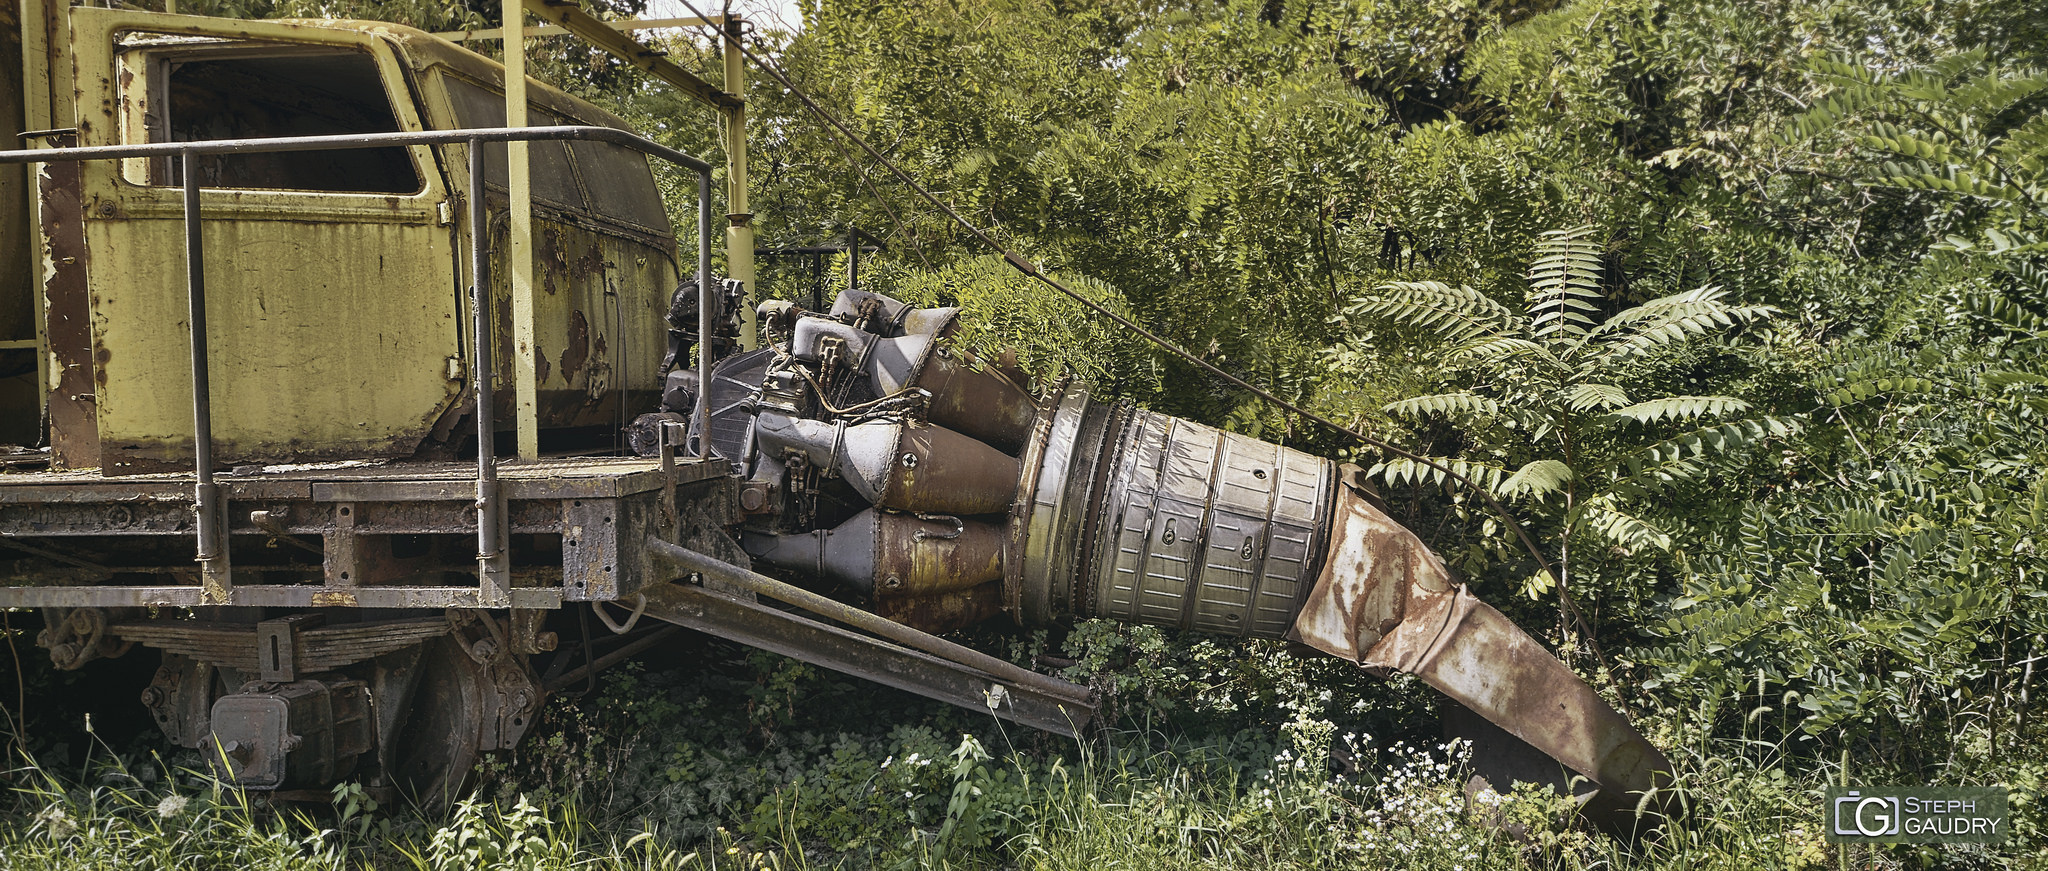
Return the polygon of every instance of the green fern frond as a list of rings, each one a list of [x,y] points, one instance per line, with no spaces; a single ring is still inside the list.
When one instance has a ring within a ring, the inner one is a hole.
[[[1570,340],[1583,336],[1595,323],[1581,312],[1596,311],[1598,307],[1587,301],[1603,298],[1598,289],[1601,275],[1600,246],[1587,240],[1594,231],[1590,225],[1545,232],[1537,244],[1537,251],[1528,273],[1532,333],[1539,339]]]
[[[1490,336],[1475,339],[1453,347],[1443,353],[1440,359],[1445,365],[1455,365],[1468,363],[1499,363],[1512,360],[1532,361],[1546,364],[1553,368],[1563,367],[1563,362],[1543,346],[1525,339],[1509,336]]]
[[[1964,309],[1971,315],[1999,329],[2028,336],[2048,336],[2048,318],[2043,318],[2019,306],[2006,296],[1979,293],[1963,299]],[[2034,269],[2031,264],[2017,263],[2014,273],[2031,290],[2042,292],[2041,298],[2048,298],[2048,276]]]
[[[1596,409],[1606,409],[1622,407],[1628,404],[1629,400],[1623,389],[1615,385],[1600,383],[1581,383],[1574,386],[1565,396],[1565,405],[1573,411],[1581,412]]]
[[[1622,456],[1616,461],[1615,478],[1607,489],[1625,498],[1638,498],[1650,495],[1676,484],[1697,479],[1711,467],[1705,461],[1772,437],[1788,437],[1804,430],[1801,419],[1788,417],[1760,417],[1710,425],[1668,438]]]
[[[1654,423],[1669,419],[1690,419],[1746,411],[1751,406],[1744,400],[1725,396],[1676,396],[1649,400],[1615,410],[1609,416],[1619,419],[1642,423]]]
[[[1765,319],[1780,312],[1776,307],[1765,305],[1726,305],[1715,296],[1666,302],[1661,299],[1622,313],[1604,325],[1598,337],[1608,338],[1610,324],[1614,327],[1605,352],[1590,361],[1593,368],[1609,365],[1661,347],[1741,324]],[[1612,324],[1617,319],[1623,320],[1620,324]]]
[[[1501,482],[1494,489],[1498,496],[1509,497],[1531,496],[1538,497],[1561,491],[1574,477],[1572,470],[1563,462],[1551,459],[1541,459],[1530,462]]]
[[[1627,553],[1649,549],[1669,550],[1672,543],[1672,536],[1654,524],[1638,516],[1622,511],[1610,500],[1597,497],[1584,504],[1581,515],[1584,526]]]
[[[1496,400],[1467,392],[1457,392],[1416,397],[1387,404],[1382,409],[1391,414],[1418,417],[1434,414],[1443,415],[1491,416],[1499,413],[1500,407]]]
[[[1379,317],[1433,332],[1450,341],[1465,341],[1510,331],[1519,318],[1515,312],[1470,287],[1455,287],[1439,282],[1391,282],[1378,287],[1374,295],[1360,299],[1347,309],[1347,314],[1356,317]]]
[[[1391,485],[1433,483],[1441,486],[1448,480],[1445,469],[1467,478],[1477,485],[1490,490],[1496,490],[1507,475],[1506,470],[1498,466],[1479,462],[1447,457],[1427,457],[1428,460],[1443,468],[1434,468],[1406,458],[1397,458],[1380,463],[1368,470],[1367,475],[1377,477]]]

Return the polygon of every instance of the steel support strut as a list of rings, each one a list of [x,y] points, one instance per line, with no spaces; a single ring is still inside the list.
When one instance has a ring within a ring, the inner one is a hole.
[[[712,289],[711,266],[711,214],[708,206],[711,195],[711,177],[708,168],[698,171],[698,191],[700,206],[698,217],[698,316],[699,320],[698,361],[698,384],[693,418],[698,439],[694,455],[699,459],[709,458],[710,389],[712,382],[715,313],[714,307],[722,294]]]
[[[483,140],[472,138],[468,143],[469,180],[468,185],[472,285],[471,292],[473,341],[471,362],[477,446],[476,502],[478,578],[484,602],[509,605],[509,561],[505,543],[507,536],[504,507],[495,462],[495,428],[492,380],[494,373],[493,335],[488,284],[488,219],[483,181],[484,175]]]
[[[211,424],[210,387],[200,196],[193,150],[180,152],[183,192],[183,221],[188,297],[188,320],[193,391],[196,555],[201,571],[202,601],[213,604],[227,604],[232,583],[225,510],[215,478]]]
[[[1094,705],[1088,688],[1030,670],[837,601],[656,538],[647,540],[648,554],[675,567],[804,609],[817,616],[882,636],[864,635],[752,601],[680,583],[651,585],[642,592],[647,613],[655,617],[935,699],[1063,735],[1075,735],[1093,717]]]

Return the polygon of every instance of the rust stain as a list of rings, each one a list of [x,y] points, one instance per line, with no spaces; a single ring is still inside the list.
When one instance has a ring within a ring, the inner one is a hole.
[[[44,292],[48,301],[45,311],[47,342],[57,368],[57,384],[48,397],[54,465],[61,468],[86,468],[100,465],[101,449],[97,424],[95,373],[87,280],[87,256],[82,218],[80,163],[44,164],[37,179],[42,208]],[[75,134],[51,138],[52,147],[70,147],[78,144]]]
[[[576,274],[583,276],[600,273],[604,271],[606,264],[602,255],[601,246],[593,242],[584,255],[577,260],[575,264]]]
[[[1346,474],[1334,515],[1332,549],[1290,631],[1289,638],[1353,662],[1362,662],[1370,650],[1412,611],[1415,593],[1439,594],[1453,588],[1448,569],[1412,533],[1372,505],[1355,483],[1355,475]]]
[[[1014,499],[1020,470],[1018,461],[988,445],[942,426],[905,427],[889,466],[889,472],[877,504],[899,510],[969,515],[1003,513]]]
[[[356,594],[348,591],[330,590],[314,591],[311,604],[315,607],[353,607],[357,605],[358,601]]]
[[[877,599],[874,613],[893,621],[927,632],[937,634],[953,631],[985,621],[1001,612],[1001,581],[992,581],[969,589],[934,595]]]
[[[572,310],[568,328],[568,346],[563,352],[560,359],[560,367],[565,381],[572,380],[575,373],[581,371],[590,358],[590,333],[587,319],[581,310]]]
[[[880,514],[876,532],[875,594],[880,598],[900,598],[952,593],[1002,578],[1003,529],[994,523],[936,515],[924,515],[935,519],[899,514]]]
[[[931,421],[990,444],[1014,456],[1029,437],[1038,409],[1032,397],[1013,383],[989,372],[976,370],[958,363],[949,355],[933,353],[921,372],[912,379],[913,383],[927,390],[932,395],[927,413]]]

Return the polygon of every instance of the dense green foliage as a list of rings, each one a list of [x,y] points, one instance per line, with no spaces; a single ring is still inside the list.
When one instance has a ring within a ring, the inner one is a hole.
[[[802,245],[866,228],[891,245],[863,274],[876,290],[969,308],[978,347],[1015,346],[1038,374],[1077,373],[1111,394],[1371,467],[1391,504],[1476,590],[1551,642],[1670,749],[1701,808],[1699,824],[1637,848],[1539,825],[1536,844],[1507,847],[1486,827],[1448,819],[1457,779],[1394,748],[1429,727],[1429,694],[1281,652],[1097,624],[1012,645],[1019,661],[1050,652],[1107,692],[1124,732],[1093,752],[1017,738],[924,706],[858,707],[880,732],[803,719],[806,703],[846,704],[844,683],[765,660],[724,688],[650,674],[649,712],[558,706],[551,736],[497,774],[498,802],[389,836],[424,866],[460,853],[462,833],[515,844],[536,827],[571,826],[567,800],[611,828],[576,828],[550,866],[591,858],[758,862],[953,862],[1035,867],[1283,865],[1818,867],[1836,858],[1817,841],[1818,788],[1841,777],[2010,786],[2021,842],[2000,851],[1890,849],[1857,856],[1866,867],[2039,865],[2048,744],[2037,676],[2048,664],[2048,15],[2010,0],[1426,2],[912,0],[884,5],[818,0],[801,35],[766,34],[792,78],[957,209],[1093,297],[1248,381],[1450,465],[1503,500],[1557,571],[1544,576],[1503,519],[1460,483],[1359,447],[1223,386],[1023,280],[756,75],[754,206],[764,242]],[[542,66],[684,148],[717,157],[709,115],[552,42]],[[450,3],[276,0],[241,12],[408,15],[432,27],[486,19]],[[140,785],[89,793],[32,792],[25,810],[124,801],[147,823]],[[270,838],[340,826],[243,816],[229,821]],[[0,840],[12,856],[51,833],[45,819]],[[678,40],[673,56],[715,71],[705,47]],[[769,272],[769,292],[799,293],[795,271]],[[1435,827],[1486,845],[1459,854]]]
[[[1124,342],[1077,343],[1078,330],[1034,336],[1034,315],[1064,324],[1059,302],[986,291],[994,264],[924,299],[959,301],[1013,329],[1007,339],[1064,345],[1077,371],[1111,370],[1110,387],[1174,411],[1351,457],[1377,470],[1408,520],[1491,601],[1566,583],[1585,620],[1557,624],[1613,656],[1591,661],[1642,704],[1699,718],[1708,735],[1742,735],[1758,692],[1790,712],[1761,721],[1811,760],[1848,748],[1939,778],[1975,743],[2016,736],[2038,767],[2040,725],[2023,700],[2048,621],[2043,555],[2048,274],[2042,271],[2048,111],[2040,17],[2009,5],[1678,3],[1630,1],[1527,5],[1206,3],[1162,9],[1119,4],[823,4],[784,60],[803,84],[965,213],[1217,365],[1445,462],[1506,499],[1563,577],[1544,576],[1504,523],[1455,481],[1311,430],[1164,357],[1137,368]],[[788,236],[828,232],[816,215],[894,228],[907,272],[977,254],[967,240],[869,166],[896,224],[843,161],[785,162],[763,176],[766,225]],[[817,122],[781,105],[772,127],[799,153],[832,153]]]

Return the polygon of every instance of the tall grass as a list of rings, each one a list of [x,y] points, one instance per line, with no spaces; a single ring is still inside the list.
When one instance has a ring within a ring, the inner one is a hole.
[[[1295,723],[1271,758],[1247,759],[1224,748],[1184,744],[1160,750],[1156,736],[1129,735],[1047,758],[1016,754],[999,761],[968,735],[943,759],[893,763],[932,770],[943,812],[902,815],[855,849],[834,849],[802,794],[812,787],[797,777],[705,837],[680,837],[625,807],[590,814],[572,797],[466,801],[437,817],[377,806],[357,785],[337,786],[328,805],[274,805],[161,762],[132,767],[104,755],[82,776],[63,776],[27,761],[8,775],[13,786],[0,817],[0,868],[323,869],[334,868],[501,869],[798,869],[827,867],[1101,869],[1559,868],[1816,869],[1835,867],[1842,858],[1817,834],[1821,781],[1726,754],[1681,775],[1701,803],[1688,823],[1634,845],[1559,823],[1564,800],[1536,790],[1466,796],[1460,747],[1387,747],[1374,770],[1334,775],[1326,754],[1333,746],[1366,753],[1361,736],[1330,736],[1327,724]],[[1853,853],[1850,868],[2048,867],[2036,845],[2016,844],[2003,849],[1899,847]]]

